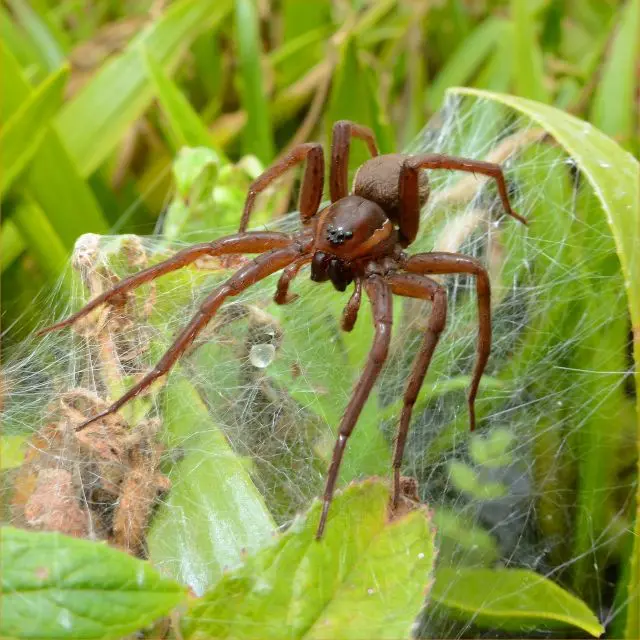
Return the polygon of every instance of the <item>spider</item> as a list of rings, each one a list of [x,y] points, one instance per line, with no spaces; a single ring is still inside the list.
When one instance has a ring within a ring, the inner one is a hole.
[[[394,447],[391,507],[397,508],[401,495],[400,469],[413,407],[447,318],[446,290],[427,274],[468,274],[475,275],[479,315],[477,357],[467,398],[471,431],[475,428],[475,398],[490,353],[491,337],[490,283],[487,271],[477,259],[456,253],[432,252],[409,255],[404,251],[417,237],[421,209],[429,197],[428,179],[422,169],[449,169],[485,175],[495,180],[505,212],[526,225],[527,221],[512,210],[502,170],[498,164],[439,154],[408,155],[400,154],[379,155],[374,133],[367,127],[343,119],[333,125],[329,182],[331,203],[320,210],[324,184],[324,155],[321,143],[299,144],[256,179],[250,187],[237,234],[185,248],[164,261],[124,279],[72,315],[40,332],[45,333],[71,325],[100,305],[120,300],[123,294],[158,277],[194,263],[199,257],[235,254],[260,254],[221,284],[203,301],[197,312],[151,371],[105,410],[79,424],[78,430],[116,411],[147,388],[171,368],[230,296],[236,296],[266,277],[282,270],[274,298],[277,304],[287,304],[296,297],[289,294],[290,284],[304,265],[311,263],[311,280],[321,283],[328,281],[341,293],[353,282],[355,287],[343,311],[342,330],[351,332],[356,321],[364,288],[372,306],[375,334],[368,358],[341,420],[327,476],[316,538],[322,539],[344,451],[364,405],[385,363],[390,346],[393,294],[431,301],[431,311],[422,343],[409,376]],[[246,231],[257,195],[288,169],[306,162],[299,202],[302,230],[293,234],[263,231]],[[365,142],[372,157],[359,167],[350,194],[348,188],[349,151],[352,137]]]

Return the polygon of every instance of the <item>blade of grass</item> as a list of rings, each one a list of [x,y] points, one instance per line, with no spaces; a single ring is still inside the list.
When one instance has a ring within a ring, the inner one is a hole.
[[[512,23],[505,23],[503,30],[496,45],[493,53],[479,74],[474,84],[475,87],[493,91],[506,91],[508,90],[513,71],[513,33],[514,31]]]
[[[181,90],[165,72],[162,67],[152,56],[149,52],[144,52],[144,58],[152,83],[160,104],[168,121],[173,145],[176,152],[183,146],[203,146],[209,148],[213,147],[212,137],[206,127]],[[216,148],[215,153],[222,158],[222,153]]]
[[[235,33],[238,49],[242,103],[247,115],[247,120],[243,134],[243,149],[245,154],[254,153],[264,164],[268,164],[275,156],[275,152],[270,113],[270,106],[265,92],[262,78],[260,36],[259,36],[257,8],[253,0],[235,0]]]
[[[25,245],[24,240],[14,222],[10,219],[3,222],[0,232],[0,273],[2,273],[18,258],[25,249]]]
[[[535,24],[532,19],[530,2],[526,0],[511,0],[511,13],[514,26],[514,68],[513,86],[518,94],[524,97],[547,103],[550,101],[550,95],[545,85],[542,53],[534,30]]]
[[[38,53],[33,44],[21,29],[16,24],[5,7],[0,4],[0,43],[3,43],[12,53],[22,67],[31,69],[34,77],[39,78],[46,74],[41,66],[41,62]],[[1,100],[5,99],[5,95],[0,95]]]
[[[637,75],[637,66],[640,53],[640,0],[630,0],[620,13],[620,18],[616,33],[603,69],[601,78],[596,89],[590,112],[590,121],[604,132],[620,141],[626,148],[631,145],[638,126],[638,111],[634,98],[638,84]]]
[[[31,96],[31,86],[23,75],[21,67],[18,61],[12,51],[2,39],[0,39],[0,69],[3,71],[0,74],[0,122],[6,122],[21,106]]]
[[[7,0],[11,10],[30,38],[39,54],[44,67],[49,71],[53,71],[65,63],[65,52],[57,41],[47,25],[42,19],[40,15],[24,0]]]
[[[79,234],[89,231],[107,233],[108,226],[100,207],[89,185],[83,180],[51,123],[44,133],[43,139],[38,150],[24,176],[24,188],[38,203],[65,246],[70,250]],[[15,59],[0,41],[1,86],[3,101],[0,111],[3,117],[7,117],[32,95],[32,89]]]
[[[173,4],[157,22],[130,43],[125,53],[103,66],[93,79],[62,109],[57,119],[57,125],[71,156],[76,163],[82,176],[86,177],[95,171],[117,145],[128,128],[148,107],[153,97],[153,89],[142,53],[145,48],[168,73],[175,67],[193,39],[206,28],[215,28],[230,11],[230,0],[184,0]]]
[[[6,192],[12,183],[24,169],[30,161],[42,140],[49,121],[62,103],[64,89],[68,75],[68,67],[62,67],[43,82],[32,94],[29,98],[0,129],[0,151],[2,155],[2,171],[0,175],[0,197]]]
[[[27,197],[17,206],[12,216],[13,221],[19,234],[25,241],[47,278],[51,281],[55,281],[61,273],[65,272],[64,268],[67,262],[67,249],[45,214],[35,201]],[[70,281],[64,280],[65,287],[70,286]]]
[[[427,103],[430,110],[434,112],[440,108],[446,90],[451,86],[467,84],[475,72],[501,39],[506,27],[507,21],[492,17],[487,19],[474,29],[471,33],[453,53],[435,77],[427,92]]]

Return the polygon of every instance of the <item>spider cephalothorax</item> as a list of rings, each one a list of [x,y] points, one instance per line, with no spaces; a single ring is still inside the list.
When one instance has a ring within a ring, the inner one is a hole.
[[[386,359],[390,343],[393,294],[431,301],[431,311],[423,341],[408,379],[393,455],[393,507],[401,496],[400,469],[413,407],[446,321],[447,303],[445,289],[426,274],[470,274],[475,276],[479,311],[478,353],[468,395],[471,430],[475,427],[475,398],[491,347],[490,283],[487,271],[476,259],[456,253],[432,252],[409,256],[403,251],[417,236],[421,209],[429,195],[428,180],[422,169],[455,169],[495,178],[505,212],[523,223],[527,222],[511,209],[502,170],[498,164],[437,154],[410,155],[392,154],[379,156],[373,132],[367,128],[348,121],[338,121],[333,128],[330,180],[331,204],[319,211],[324,185],[324,156],[320,143],[300,144],[253,182],[247,197],[238,234],[183,249],[172,257],[123,280],[87,304],[83,309],[42,332],[70,325],[101,304],[118,301],[124,293],[155,278],[195,262],[199,257],[249,253],[261,254],[240,269],[206,298],[196,313],[152,371],[104,411],[79,424],[77,430],[116,411],[167,373],[228,298],[239,294],[255,283],[282,269],[274,300],[279,304],[286,304],[295,298],[288,293],[290,283],[302,266],[311,263],[311,279],[319,283],[329,280],[339,292],[353,282],[354,288],[343,313],[342,328],[349,332],[355,324],[364,288],[372,305],[375,335],[370,354],[341,420],[326,483],[323,508],[316,537],[322,536],[346,444]],[[300,213],[304,228],[296,234],[246,230],[256,196],[290,167],[307,161],[300,196]],[[373,158],[359,167],[350,196],[347,183],[349,151],[352,136],[365,141]]]

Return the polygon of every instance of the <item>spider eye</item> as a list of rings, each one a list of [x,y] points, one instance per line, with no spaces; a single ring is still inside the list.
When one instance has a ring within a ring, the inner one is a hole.
[[[335,227],[332,225],[328,225],[326,229],[326,239],[333,245],[340,245],[353,236],[353,231],[346,230],[342,227]]]

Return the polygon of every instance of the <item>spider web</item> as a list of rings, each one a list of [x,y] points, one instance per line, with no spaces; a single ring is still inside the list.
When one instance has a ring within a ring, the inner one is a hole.
[[[515,209],[532,222],[528,228],[503,215],[494,184],[479,176],[443,171],[430,172],[432,194],[423,212],[420,236],[409,252],[444,250],[474,255],[487,265],[492,283],[493,346],[477,402],[478,431],[470,436],[465,396],[475,356],[477,310],[473,277],[439,276],[449,295],[448,322],[414,411],[402,474],[417,478],[420,498],[431,506],[438,531],[439,565],[457,568],[498,566],[530,569],[583,596],[606,625],[613,622],[625,603],[613,597],[630,531],[634,488],[633,383],[626,301],[614,244],[595,197],[563,150],[526,120],[485,101],[451,99],[407,151],[447,153],[502,163]],[[108,540],[150,558],[200,593],[246,550],[259,549],[275,526],[284,526],[321,493],[338,422],[372,341],[372,321],[365,302],[352,335],[339,332],[339,315],[350,293],[311,283],[304,269],[291,287],[300,298],[283,308],[271,303],[277,275],[230,300],[169,376],[167,387],[158,386],[123,410],[122,417],[73,436],[72,425],[120,394],[155,363],[206,294],[243,261],[230,262],[213,258],[147,285],[109,309],[97,311],[78,328],[27,340],[13,349],[2,368],[3,433],[26,441],[27,460],[3,476],[3,520],[34,528],[62,528],[69,533]],[[429,304],[395,297],[394,333],[389,360],[351,438],[339,482],[389,473],[391,448],[406,379],[428,318]],[[170,255],[180,243],[134,236],[102,237],[80,237],[68,271],[57,290],[43,293],[39,304],[58,320],[121,277]],[[437,602],[429,604],[420,622],[420,633],[429,636],[497,635],[474,627],[474,619],[455,622]],[[291,231],[299,224],[293,213],[268,225],[271,229]],[[230,227],[215,229],[216,237],[235,231]],[[487,592],[486,608],[495,604]]]

